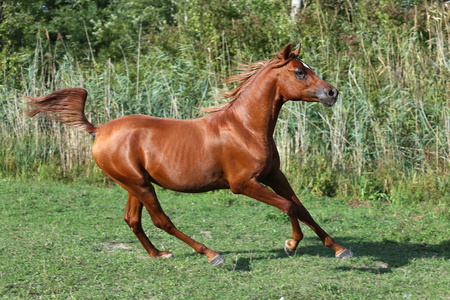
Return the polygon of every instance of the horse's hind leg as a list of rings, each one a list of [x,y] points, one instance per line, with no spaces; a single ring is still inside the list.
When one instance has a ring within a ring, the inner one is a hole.
[[[208,257],[208,261],[213,265],[218,265],[224,262],[224,258],[216,252],[207,248],[205,245],[197,242],[177,229],[162,209],[158,200],[153,186],[149,184],[149,185],[138,187],[136,186],[132,187],[128,186],[127,190],[131,191],[137,197],[131,196],[131,201],[130,208],[138,209],[142,212],[142,204],[145,206],[150,215],[155,226],[178,238],[193,248],[195,251]],[[137,235],[139,239],[151,256],[154,250],[158,251],[157,253],[164,253],[160,255],[155,256],[170,255],[170,252],[165,252],[156,250],[151,244],[146,237],[142,241],[140,236]],[[147,240],[151,246],[148,251],[146,246]],[[135,205],[136,200],[140,202],[139,206]],[[128,203],[127,205],[127,212],[128,210]],[[130,202],[130,196],[129,198],[129,204]]]
[[[153,257],[157,257],[166,258],[173,257],[172,253],[165,251],[160,251],[154,247],[146,235],[142,227],[141,221],[143,205],[136,197],[129,193],[125,212],[124,219],[150,256]]]

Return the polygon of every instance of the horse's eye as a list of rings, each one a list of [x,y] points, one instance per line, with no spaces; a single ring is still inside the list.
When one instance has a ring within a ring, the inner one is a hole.
[[[301,69],[295,69],[295,75],[298,79],[303,80],[305,77],[306,73]]]

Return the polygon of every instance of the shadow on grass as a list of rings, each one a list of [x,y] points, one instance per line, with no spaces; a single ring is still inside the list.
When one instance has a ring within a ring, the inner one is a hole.
[[[373,261],[374,266],[355,267],[349,266],[337,266],[336,269],[343,270],[357,270],[365,272],[380,273],[388,273],[397,268],[407,265],[414,259],[429,258],[439,258],[450,259],[450,240],[446,240],[439,244],[433,244],[403,243],[385,239],[381,242],[356,241],[354,238],[339,237],[339,243],[346,246],[354,252],[354,258],[366,257]],[[238,258],[233,265],[233,270],[240,271],[247,271],[251,270],[251,262],[256,260],[279,259],[287,256],[283,249],[275,249],[268,251],[263,251],[253,250],[250,252],[241,251],[237,252],[229,251],[221,252],[221,254],[250,254],[252,258]],[[304,255],[329,257],[330,259],[334,259],[332,250],[327,248],[321,244],[303,246],[303,248],[301,243],[294,256],[300,256]]]
[[[377,262],[377,267],[370,267],[358,268],[362,271],[377,273],[386,273],[391,272],[393,268],[398,268],[407,265],[414,259],[429,258],[443,258],[448,260],[450,257],[449,248],[450,250],[450,240],[448,239],[439,244],[413,243],[401,242],[385,239],[381,242],[377,242],[357,241],[351,238],[339,238],[340,242],[348,247],[354,252],[356,257],[368,257]],[[341,266],[337,269],[345,270],[356,269],[349,266]]]

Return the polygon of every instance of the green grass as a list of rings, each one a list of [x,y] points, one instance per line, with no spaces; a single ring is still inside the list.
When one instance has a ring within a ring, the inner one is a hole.
[[[287,257],[282,249],[284,240],[290,236],[289,220],[275,209],[250,199],[224,191],[205,194],[181,194],[163,190],[158,192],[163,208],[180,230],[222,254],[228,260],[219,267],[209,266],[206,257],[197,254],[185,244],[153,226],[148,215],[144,215],[144,227],[152,241],[158,248],[172,251],[176,259],[168,260],[150,259],[122,218],[126,201],[126,193],[119,187],[100,187],[84,184],[69,184],[38,182],[22,183],[2,179],[0,183],[1,210],[0,261],[0,298],[5,299],[13,298],[102,299],[251,299],[387,299],[448,299],[450,262],[449,257],[450,215],[446,206],[403,206],[361,202],[346,203],[342,200],[320,198],[306,194],[302,196],[305,205],[323,228],[339,242],[355,252],[355,258],[344,261],[333,258],[333,251],[324,247],[312,231],[304,226],[305,238],[295,256]]]

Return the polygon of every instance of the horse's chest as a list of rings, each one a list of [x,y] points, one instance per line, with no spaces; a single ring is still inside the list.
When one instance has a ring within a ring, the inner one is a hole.
[[[258,145],[254,147],[253,151],[249,151],[245,153],[242,153],[242,156],[236,158],[241,166],[241,170],[245,170],[250,173],[254,176],[259,177],[264,177],[272,170],[274,161],[274,155],[272,147]]]

